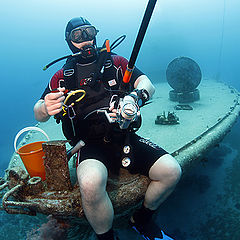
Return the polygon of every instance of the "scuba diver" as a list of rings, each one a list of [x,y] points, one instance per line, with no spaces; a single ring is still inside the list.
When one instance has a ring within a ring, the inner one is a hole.
[[[181,169],[178,163],[169,153],[149,140],[137,135],[136,130],[140,128],[141,122],[140,108],[151,98],[155,91],[154,87],[148,77],[135,66],[127,89],[121,89],[121,84],[128,62],[125,58],[111,52],[111,48],[106,40],[102,47],[96,47],[96,36],[98,31],[89,21],[82,17],[78,17],[70,20],[66,25],[65,38],[69,47],[73,53],[67,60],[63,68],[54,74],[40,99],[34,106],[34,112],[36,120],[42,122],[47,121],[51,116],[55,116],[57,122],[62,122],[62,129],[65,136],[73,147],[80,141],[84,143],[78,153],[76,165],[77,176],[80,189],[83,209],[87,219],[99,240],[110,240],[119,239],[113,227],[114,210],[106,189],[108,171],[117,174],[120,168],[126,168],[131,174],[139,173],[148,177],[151,181],[146,192],[142,206],[134,213],[129,222],[133,229],[146,239],[171,239],[153,222],[152,217],[160,205],[173,191],[181,176]]]

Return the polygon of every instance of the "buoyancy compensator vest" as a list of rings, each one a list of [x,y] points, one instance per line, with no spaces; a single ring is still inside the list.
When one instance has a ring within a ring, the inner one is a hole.
[[[98,51],[98,55],[96,60],[90,63],[83,64],[79,62],[77,57],[69,57],[63,69],[64,77],[64,81],[60,84],[69,90],[68,94],[74,93],[67,100],[67,95],[63,107],[64,111],[57,115],[57,120],[61,119],[62,123],[63,132],[66,138],[71,141],[72,145],[76,144],[80,139],[87,141],[93,139],[102,138],[105,134],[110,124],[107,120],[106,116],[101,110],[108,109],[110,101],[113,95],[117,95],[119,91],[119,85],[122,80],[122,73],[113,65],[112,53],[106,50],[106,48],[100,48]]]

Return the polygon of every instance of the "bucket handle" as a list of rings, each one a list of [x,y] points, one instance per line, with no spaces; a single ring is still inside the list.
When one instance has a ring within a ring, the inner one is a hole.
[[[33,127],[35,126],[31,127],[26,127],[19,131],[16,136],[14,142],[14,146],[15,152],[19,152],[17,150],[16,143],[17,145],[17,141],[20,135],[25,132],[27,131],[34,130],[38,131],[42,133],[46,136],[47,140],[50,141],[49,137],[48,136],[41,128],[37,127]]]

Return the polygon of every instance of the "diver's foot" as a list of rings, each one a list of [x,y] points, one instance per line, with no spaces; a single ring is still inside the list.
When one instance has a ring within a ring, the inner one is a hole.
[[[121,240],[118,235],[118,233],[119,232],[115,231],[114,232],[113,240]],[[95,234],[95,236],[94,240],[99,240],[99,239]],[[107,239],[112,239],[112,237],[110,238],[106,238]],[[105,238],[104,238],[104,239],[105,239]]]
[[[114,231],[111,232],[111,235],[107,235],[103,236],[104,235],[100,236],[95,234],[95,236],[94,240],[101,240],[99,239],[104,240],[121,240],[119,237],[119,236],[118,232],[114,230]]]
[[[119,240],[121,239],[117,236],[114,236],[114,240]],[[97,238],[94,238],[94,240],[97,240]]]
[[[166,235],[152,220],[146,224],[145,225],[141,225],[134,222],[133,218],[132,217],[129,221],[130,226],[145,239],[148,240],[174,240],[174,239]]]

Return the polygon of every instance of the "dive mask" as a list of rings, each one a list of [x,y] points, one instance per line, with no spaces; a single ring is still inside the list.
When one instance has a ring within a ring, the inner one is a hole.
[[[82,43],[80,42],[90,41],[94,39],[98,32],[98,31],[94,26],[88,25],[84,25],[86,26],[80,26],[72,30],[69,35],[69,40],[70,40],[76,43]]]

